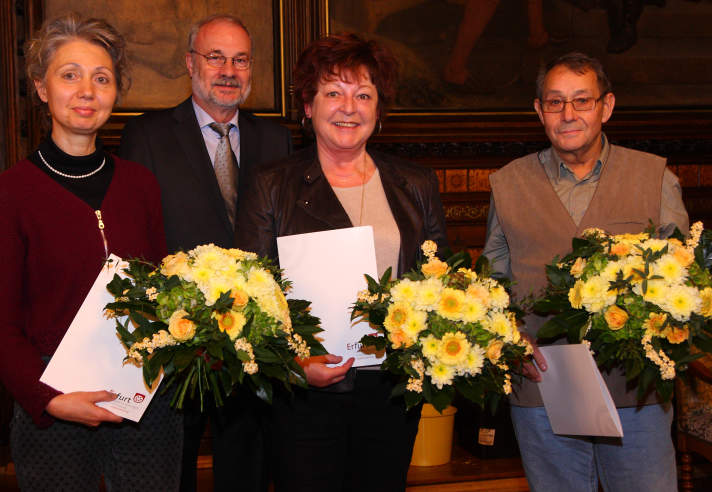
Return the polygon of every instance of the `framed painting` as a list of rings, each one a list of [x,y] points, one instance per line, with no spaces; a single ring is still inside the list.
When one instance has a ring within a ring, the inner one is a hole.
[[[253,42],[254,63],[253,76],[260,84],[253,84],[251,93],[243,107],[252,111],[282,117],[285,113],[284,71],[282,57],[282,15],[281,0],[158,0],[147,2],[139,0],[51,0],[34,0],[36,4],[43,4],[42,19],[51,18],[70,11],[80,12],[84,16],[104,18],[118,29],[126,38],[132,77],[131,88],[116,108],[117,113],[137,112],[174,106],[187,97],[192,92],[185,64],[188,34],[192,23],[214,13],[234,14],[242,20],[248,28]]]
[[[401,62],[401,78],[395,109],[395,113],[466,113],[531,111],[538,68],[561,53],[581,51],[600,59],[612,80],[618,108],[634,110],[712,109],[712,37],[708,28],[712,20],[712,3],[688,0],[526,0],[508,1],[458,0],[323,0],[328,14],[328,32],[356,32],[387,45]]]

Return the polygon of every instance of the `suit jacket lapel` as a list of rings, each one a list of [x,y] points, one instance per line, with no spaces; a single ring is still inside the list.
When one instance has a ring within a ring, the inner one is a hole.
[[[189,98],[174,109],[173,115],[176,122],[175,132],[177,140],[188,164],[192,168],[207,199],[211,201],[229,236],[233,234],[232,227],[229,221],[217,179],[209,156],[205,144],[192,104],[193,99]]]
[[[301,189],[296,203],[305,213],[329,227],[335,229],[352,227],[352,224],[346,212],[342,206],[322,172],[318,159],[314,156],[311,163],[307,168],[303,175],[304,185]]]

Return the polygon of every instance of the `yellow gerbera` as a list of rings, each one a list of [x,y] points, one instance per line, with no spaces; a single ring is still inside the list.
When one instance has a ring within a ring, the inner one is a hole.
[[[464,334],[460,332],[454,333],[447,333],[442,337],[440,345],[439,357],[442,362],[449,365],[460,365],[466,358],[470,348],[470,344]]]
[[[437,313],[443,317],[448,319],[457,320],[462,317],[465,302],[465,295],[463,291],[451,288],[444,288],[442,291],[439,303],[438,302]]]

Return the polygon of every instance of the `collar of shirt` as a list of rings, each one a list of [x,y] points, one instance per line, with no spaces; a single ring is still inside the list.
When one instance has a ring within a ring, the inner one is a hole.
[[[192,101],[195,114],[212,164],[214,165],[214,161],[215,155],[220,138],[218,134],[208,126],[215,121],[215,120],[193,100]],[[239,108],[229,122],[234,126],[230,129],[229,136],[231,147],[239,165],[240,159],[240,148],[238,120]]]
[[[603,167],[607,161],[610,151],[610,146],[606,137],[604,133],[601,135],[602,143],[602,148],[601,153],[592,171],[579,180],[568,166],[563,161],[552,147],[544,150],[539,153],[539,158],[550,181],[556,184],[563,180],[569,180],[575,182],[585,182],[583,181],[596,182],[599,178]]]

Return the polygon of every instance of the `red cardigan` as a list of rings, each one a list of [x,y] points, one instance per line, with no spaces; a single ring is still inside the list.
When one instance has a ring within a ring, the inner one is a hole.
[[[43,427],[51,424],[52,419],[44,410],[49,401],[60,392],[38,381],[45,367],[42,356],[52,356],[100,270],[105,256],[104,246],[95,211],[85,202],[64,188],[28,160],[23,160],[0,175],[0,378],[19,404],[30,414],[37,425]],[[109,251],[123,258],[142,257],[157,263],[166,253],[159,188],[155,178],[144,166],[112,156],[115,164],[114,174],[102,204],[101,211]]]

